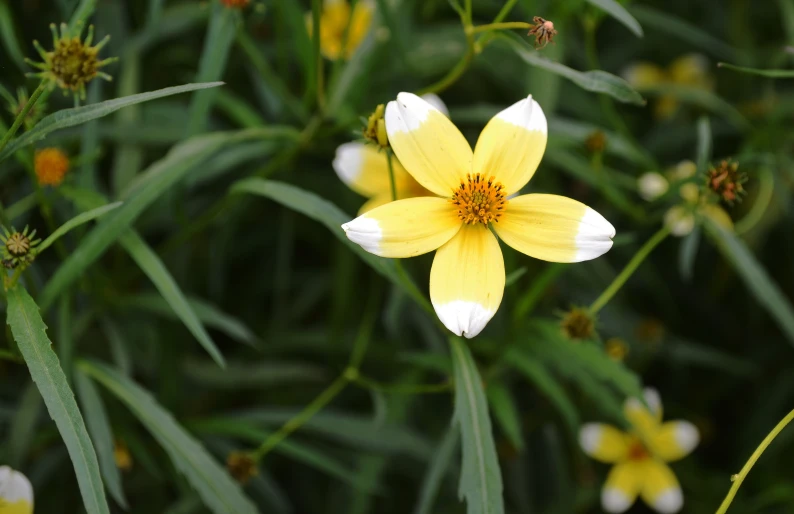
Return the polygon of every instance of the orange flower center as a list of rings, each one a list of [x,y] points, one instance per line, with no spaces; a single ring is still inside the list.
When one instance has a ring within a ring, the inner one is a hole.
[[[62,181],[69,168],[69,162],[67,156],[60,150],[56,148],[46,148],[37,152],[35,156],[34,167],[40,185],[59,185]]]
[[[629,449],[628,456],[629,460],[635,461],[639,461],[644,460],[650,457],[650,454],[644,445],[639,441],[635,441],[630,444]]]
[[[494,177],[486,178],[479,173],[473,175],[467,174],[466,181],[462,180],[459,188],[454,190],[451,201],[457,208],[458,217],[466,224],[497,222],[503,213],[507,203],[506,196],[502,184],[494,181]]]

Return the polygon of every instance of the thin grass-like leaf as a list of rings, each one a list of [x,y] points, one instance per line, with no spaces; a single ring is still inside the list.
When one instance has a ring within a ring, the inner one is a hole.
[[[521,423],[519,417],[518,409],[509,389],[504,383],[498,381],[489,383],[486,392],[488,402],[497,422],[514,447],[519,451],[523,451],[524,445],[522,434]]]
[[[723,62],[718,63],[718,67],[727,69],[747,74],[762,76],[770,78],[794,78],[794,70],[774,69],[762,69],[738,66]]]
[[[105,495],[96,454],[88,433],[80,411],[46,333],[46,326],[41,317],[38,306],[23,287],[18,285],[7,292],[8,307],[7,322],[23,356],[33,379],[39,390],[51,417],[55,422],[69,453],[86,510],[90,514],[109,514],[109,509]]]
[[[637,20],[619,3],[615,0],[586,0],[591,4],[603,10],[626,27],[638,37],[645,37],[641,26]]]
[[[111,204],[105,205],[80,214],[63,224],[37,247],[37,253],[40,253],[51,245],[59,238],[71,230],[81,225],[99,217],[121,206],[124,202],[116,202]]]
[[[458,429],[451,426],[440,442],[431,459],[430,463],[423,480],[419,495],[419,499],[414,510],[414,514],[431,514],[433,511],[433,505],[440,489],[445,475],[448,473],[454,455],[459,443],[460,433]]]
[[[8,0],[0,0],[0,41],[2,41],[4,48],[8,55],[20,69],[25,70],[26,66],[24,60],[24,53],[19,45],[15,22],[11,11],[8,5]]]

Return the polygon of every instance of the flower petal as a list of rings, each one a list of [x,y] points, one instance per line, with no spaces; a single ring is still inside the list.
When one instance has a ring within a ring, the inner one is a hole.
[[[692,423],[685,421],[671,421],[663,424],[649,439],[649,446],[654,455],[663,460],[669,462],[681,459],[693,451],[698,444],[700,439],[698,430]]]
[[[357,142],[351,142],[339,146],[336,151],[333,167],[340,179],[353,190],[362,196],[370,197],[391,192],[391,186],[386,153],[378,151],[375,147]],[[393,159],[393,165],[395,177],[395,183],[398,189],[405,189],[413,180],[408,174],[397,159]]]
[[[626,418],[644,438],[649,438],[651,434],[655,433],[662,419],[662,408],[660,396],[656,390],[652,388],[645,388],[643,392],[645,401],[651,410],[649,410],[638,398],[628,398],[625,403],[624,408],[624,414]]]
[[[626,434],[614,427],[609,425],[597,423],[587,423],[581,427],[579,435],[579,441],[582,448],[586,454],[601,462],[610,463],[621,461],[627,458],[629,450],[629,446]]]
[[[645,462],[643,467],[641,496],[644,502],[658,512],[664,514],[672,514],[677,512],[683,507],[683,494],[679,484],[673,472],[667,465],[660,461],[656,460],[650,460]]]
[[[626,461],[615,465],[611,470],[603,487],[601,498],[603,508],[606,512],[613,513],[621,513],[626,511],[635,501],[642,487],[644,479],[643,474],[644,466],[641,462],[633,461]]]
[[[429,103],[417,96],[409,93],[400,93],[395,100],[387,105],[385,119],[390,145],[405,168],[422,186],[436,194],[445,197],[450,197],[452,192],[471,171],[472,153],[470,146],[461,133],[447,117]]]
[[[348,238],[369,252],[383,257],[400,258],[417,256],[436,249],[451,239],[458,231],[462,224],[455,211],[448,200],[434,197],[416,197],[388,203],[374,209],[342,226]]]
[[[508,201],[503,217],[493,227],[500,238],[513,248],[532,257],[552,262],[578,262],[593,259],[607,252],[612,246],[612,238],[615,234],[615,229],[603,216],[580,202],[562,196],[543,194],[530,194],[520,196]]]
[[[439,96],[433,93],[429,93],[421,96],[421,98],[437,109],[440,112],[449,118],[449,114],[447,106]]]
[[[547,122],[541,107],[530,95],[499,113],[489,121],[479,138],[476,145],[474,154],[473,171],[489,177],[494,176],[496,181],[502,183],[508,195],[519,191],[531,178],[538,166],[545,151],[547,140]]]
[[[456,335],[471,338],[479,334],[496,312],[501,302],[505,285],[505,273],[503,257],[496,237],[482,224],[463,225],[456,236],[438,250],[434,259],[430,276],[430,297],[435,310],[443,324]]]
[[[0,512],[7,512],[17,514],[32,514],[34,502],[33,497],[33,489],[28,479],[22,474],[6,466],[0,467]]]

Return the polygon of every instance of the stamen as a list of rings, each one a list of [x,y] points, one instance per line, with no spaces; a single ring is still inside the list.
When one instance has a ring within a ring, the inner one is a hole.
[[[458,216],[464,223],[469,224],[497,222],[502,214],[506,200],[506,195],[503,191],[503,186],[492,177],[487,178],[478,173],[473,175],[467,174],[466,180],[461,182],[459,189],[453,190],[451,201],[457,208]]]

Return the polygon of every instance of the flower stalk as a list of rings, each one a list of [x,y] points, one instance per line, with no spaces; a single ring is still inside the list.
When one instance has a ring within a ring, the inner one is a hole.
[[[46,88],[46,81],[42,81],[31,96],[14,121],[11,127],[6,133],[0,141],[0,152],[6,147],[8,143],[15,134],[26,118],[28,114],[44,92]]]

